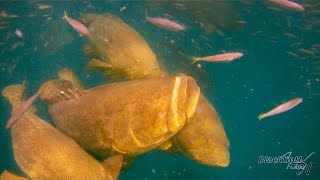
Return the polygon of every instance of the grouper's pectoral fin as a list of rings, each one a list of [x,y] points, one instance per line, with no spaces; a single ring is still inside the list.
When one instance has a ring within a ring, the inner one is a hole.
[[[114,67],[110,64],[100,60],[96,59],[91,59],[88,64],[87,67],[88,70],[97,70],[102,72],[111,79],[121,79],[125,77],[126,77],[126,72],[124,70],[117,68]]]
[[[162,145],[157,148],[162,151],[166,151],[172,147],[172,142],[170,139],[168,140],[162,144]]]
[[[111,70],[113,68],[112,65],[97,59],[91,59],[88,64],[87,67],[87,69],[92,70],[96,69],[104,71]]]
[[[122,167],[123,160],[123,156],[121,155],[114,155],[110,157],[103,162],[101,163],[104,168],[109,172],[110,172],[110,173],[114,180],[115,179],[119,179],[117,178],[119,174]]]

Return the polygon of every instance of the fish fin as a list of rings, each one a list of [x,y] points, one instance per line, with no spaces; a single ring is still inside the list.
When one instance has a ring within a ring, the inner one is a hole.
[[[263,113],[259,115],[258,118],[260,120],[268,116],[267,115],[266,113]]]
[[[46,102],[51,105],[59,102],[66,101],[78,98],[83,95],[86,94],[85,90],[81,89],[77,89],[70,81],[66,80],[59,79],[57,80],[53,80],[45,82],[41,87],[41,98]]]
[[[168,141],[165,141],[162,145],[157,148],[162,151],[166,151],[171,148],[173,143],[172,142],[171,140],[166,140]]]
[[[145,17],[146,21],[148,18],[148,13],[146,8],[145,10]]]
[[[124,156],[123,162],[122,165],[122,169],[128,169],[133,162],[134,158],[133,156]]]
[[[11,85],[5,88],[2,92],[3,96],[6,97],[11,104],[13,109],[12,114],[6,125],[6,129],[10,128],[13,124],[14,124],[22,117],[25,112],[27,112],[37,98],[39,96],[40,92],[38,92],[26,100],[22,102],[23,98],[23,95],[25,88],[23,85],[17,84],[19,85]]]
[[[25,86],[20,84],[13,84],[15,85],[10,85],[6,87],[2,90],[2,95],[11,103],[12,107],[13,110],[18,109],[22,101],[24,96]]]
[[[123,160],[123,156],[121,155],[115,155],[113,156],[112,156],[107,159],[101,163],[102,165],[106,170],[106,171],[110,173],[113,179],[118,179],[119,174],[122,167]]]
[[[59,79],[63,80],[70,81],[75,88],[81,90],[83,90],[84,89],[80,82],[80,81],[76,76],[72,70],[67,68],[65,68],[61,70],[58,73],[58,75]]]
[[[89,24],[100,16],[102,15],[100,15],[89,13],[86,14],[82,14],[80,20],[81,18],[81,22],[86,25],[90,25]]]
[[[196,57],[192,57],[192,64],[193,64],[200,60],[202,58]]]
[[[64,9],[64,16],[61,18],[67,20],[68,17],[66,11]]]
[[[89,62],[88,66],[87,64],[87,69],[91,70],[94,69],[105,70],[112,69],[112,65],[111,65],[100,60],[95,59],[91,59]]]
[[[67,101],[79,98],[80,97],[85,94],[86,94],[84,90],[68,89],[67,90],[63,90],[58,93],[51,95],[49,99],[49,104],[53,104],[59,102]]]

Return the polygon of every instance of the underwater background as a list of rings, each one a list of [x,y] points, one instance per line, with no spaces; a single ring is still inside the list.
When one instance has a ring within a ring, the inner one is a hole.
[[[197,80],[202,92],[214,106],[219,114],[230,142],[230,165],[225,168],[207,167],[189,159],[182,155],[153,151],[137,157],[128,169],[123,170],[118,179],[123,179],[320,179],[320,137],[319,133],[320,119],[320,2],[316,0],[295,1],[306,5],[306,11],[298,12],[280,7],[266,0],[256,1],[243,0],[207,1],[150,1],[65,1],[34,1],[0,1],[0,90],[13,83],[25,83],[27,97],[35,93],[43,82],[55,78],[58,71],[63,68],[69,68],[73,70],[87,89],[110,81],[100,73],[86,70],[88,60],[83,49],[88,40],[80,35],[62,19],[64,9],[73,19],[79,19],[84,13],[110,13],[119,17],[143,36],[157,56],[162,67],[172,74],[183,73],[193,76]],[[0,173],[5,169],[18,174],[23,175],[15,163],[12,151],[10,132],[4,128],[11,112],[11,105],[1,95],[0,100]],[[307,162],[312,164],[309,176],[305,172],[297,176],[297,170],[287,168],[287,164],[257,163],[260,156],[278,157],[288,152],[292,152],[292,156],[300,156],[304,158],[313,153]],[[243,58],[227,63],[215,63],[201,62],[192,64],[191,57],[211,55],[229,51],[238,51],[244,54]],[[147,22],[145,18],[146,9],[149,16],[156,17],[167,17],[183,23],[188,29],[183,32],[176,32],[162,29]],[[301,96],[305,100],[297,107],[287,112],[259,121],[257,116],[288,100]],[[46,107],[43,102],[37,100],[38,115],[50,122]],[[22,39],[14,33],[19,29],[23,34]],[[39,4],[45,4],[51,7],[46,9],[39,8]],[[178,8],[184,3],[189,3],[186,9]]]

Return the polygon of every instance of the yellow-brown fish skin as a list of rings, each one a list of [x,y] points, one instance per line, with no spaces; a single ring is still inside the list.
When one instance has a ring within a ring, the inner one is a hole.
[[[110,14],[100,15],[92,15],[84,16],[91,20],[89,27],[89,46],[95,59],[98,59],[106,63],[104,71],[105,74],[112,76],[116,74],[130,79],[134,79],[144,77],[144,73],[149,75],[153,74],[157,77],[162,73],[160,70],[156,55],[154,53],[142,36],[132,28],[116,16]],[[94,18],[90,18],[90,16],[94,16]]]
[[[229,149],[229,142],[218,114],[215,109],[206,98],[202,95],[200,95],[198,103],[194,117],[188,119],[185,126],[174,138],[175,145],[184,153],[189,157],[194,160],[206,165],[213,166],[225,167],[229,165],[230,160]]]
[[[193,116],[199,96],[200,90],[193,78],[181,75],[172,77],[145,79],[102,85],[89,90],[85,90],[85,94],[77,98],[63,100],[63,98],[49,105],[49,113],[58,129],[76,141],[82,147],[100,157],[106,157],[114,153],[118,153],[130,156],[134,156],[155,148],[173,136],[184,126],[186,119]],[[48,81],[41,88],[44,93],[40,98],[47,100],[50,93],[46,93],[47,89],[52,93],[53,86],[51,83],[57,84],[57,81]],[[61,89],[56,91],[58,93]]]
[[[28,110],[18,122],[12,126],[11,130],[13,150],[15,159],[20,168],[26,173],[26,175],[32,179],[113,179],[110,173],[97,161],[89,155],[77,144],[70,138],[66,136],[49,124],[34,114],[35,108]],[[24,86],[22,85],[12,85],[5,88],[2,93],[11,103],[14,110],[18,108],[23,98]]]
[[[190,121],[188,118],[185,126],[179,132],[180,135],[173,141],[173,146],[184,146],[180,151],[200,163],[212,166],[226,167],[229,163],[229,142],[220,119],[213,106],[201,95],[198,103],[199,109],[198,107],[195,114]],[[128,79],[136,79],[137,77],[142,78],[159,77],[167,75],[164,71],[161,70],[158,63],[154,63],[153,67],[156,71],[147,71],[148,68],[142,64],[137,64],[137,71],[135,71],[135,75],[125,74]],[[119,23],[117,19],[112,21],[115,29],[126,29],[126,33],[132,35],[127,35],[132,38],[137,37],[133,28],[123,22]],[[116,50],[119,52],[123,49],[117,41],[112,41],[115,43],[108,42],[106,45],[102,44],[98,44],[99,40],[94,40],[96,49],[102,48],[99,52],[103,52],[103,47],[109,47]],[[131,41],[131,46],[139,46],[146,49],[144,51],[148,52],[150,48],[148,44],[139,36],[139,41]],[[158,60],[153,58],[152,52],[150,53],[140,53],[139,57],[143,59],[152,59],[153,62]],[[111,56],[108,56],[108,51],[104,51],[107,53],[104,57],[111,57],[114,59],[123,58],[121,53],[116,53]],[[106,73],[106,68],[100,66],[99,70],[105,73],[108,78],[114,74],[114,72],[110,72]],[[128,53],[130,54],[126,54],[126,59],[136,59],[135,55]],[[166,141],[161,148],[168,149],[171,144]],[[96,19],[96,15],[90,15],[87,19],[92,22]],[[130,70],[130,66],[126,65],[121,67],[126,71]],[[118,38],[126,40],[126,36],[122,36]],[[198,131],[200,132],[195,137],[194,133]],[[106,38],[111,35],[106,34]],[[207,109],[202,111],[201,108]],[[142,76],[137,74],[144,74]],[[112,32],[116,34],[116,31]],[[206,143],[200,143],[202,142],[208,142]],[[123,50],[127,51],[128,49]]]
[[[24,177],[18,176],[6,170],[5,170],[1,173],[0,178],[0,180],[28,180],[28,179]]]

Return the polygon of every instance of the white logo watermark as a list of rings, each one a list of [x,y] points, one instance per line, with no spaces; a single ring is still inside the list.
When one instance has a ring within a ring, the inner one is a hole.
[[[308,160],[315,152],[310,153],[306,158],[304,158],[301,156],[291,156],[292,154],[292,152],[288,152],[281,156],[272,157],[268,156],[259,156],[258,163],[263,164],[287,164],[287,165],[286,169],[291,170],[296,170],[296,174],[300,176],[303,172],[304,173],[307,175],[309,175],[311,171],[312,166],[312,162],[308,162]]]

